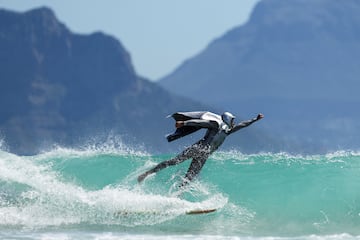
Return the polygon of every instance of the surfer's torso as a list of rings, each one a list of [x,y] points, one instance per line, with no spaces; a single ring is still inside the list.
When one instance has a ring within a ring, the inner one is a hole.
[[[224,123],[220,121],[208,120],[189,120],[185,122],[186,127],[187,126],[198,126],[203,128],[207,128],[207,130],[205,135],[201,140],[196,143],[201,145],[210,147],[210,152],[213,152],[221,146],[225,139],[228,135],[230,131],[230,128]]]
[[[210,146],[211,152],[215,151],[219,147],[221,146],[227,136],[227,134],[226,132],[222,130],[220,131],[208,130],[206,133],[206,134],[202,140],[200,140],[202,143]]]

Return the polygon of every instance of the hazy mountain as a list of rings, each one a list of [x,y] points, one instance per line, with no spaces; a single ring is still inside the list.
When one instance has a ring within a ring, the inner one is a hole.
[[[89,141],[99,144],[110,136],[118,136],[131,145],[142,145],[145,149],[163,151],[167,149],[180,148],[180,143],[185,144],[186,140],[176,144],[168,144],[163,136],[173,130],[173,120],[164,118],[175,111],[215,110],[192,100],[170,94],[157,84],[137,76],[132,65],[130,56],[118,40],[100,32],[88,35],[74,34],[58,21],[50,9],[41,8],[23,13],[0,10],[0,140],[4,139],[10,151],[21,153],[33,153],[57,143],[63,145],[81,145]],[[251,130],[243,134],[246,144],[241,145],[242,149],[257,149],[267,141],[262,135]],[[187,141],[194,141],[189,137]]]
[[[160,80],[160,84],[173,92],[235,111],[247,115],[262,111],[267,118],[264,124],[270,129],[278,131],[281,136],[307,143],[306,149],[315,145],[333,149],[350,147],[355,148],[359,146],[360,134],[360,113],[357,109],[360,103],[358,91],[360,87],[360,1],[354,0],[339,1],[335,0],[293,0],[289,1],[279,0],[265,0],[258,3],[252,13],[248,22],[242,26],[233,29],[214,41],[201,53],[185,62],[171,74]]]
[[[139,78],[134,71],[129,55],[120,42],[112,37],[99,32],[89,35],[81,35],[72,33],[62,24],[57,20],[52,11],[46,8],[42,8],[23,13],[16,13],[0,9],[0,77],[1,81],[0,94],[0,134],[12,151],[27,153],[35,151],[52,143],[73,144],[84,141],[90,137],[99,138],[106,138],[110,131],[115,135],[119,133],[124,137],[137,143],[149,143],[147,147],[160,148],[161,144],[165,144],[164,135],[169,129],[170,120],[164,119],[167,115],[180,109],[193,109],[204,108],[202,104],[179,97],[175,97],[155,84],[147,80]]]

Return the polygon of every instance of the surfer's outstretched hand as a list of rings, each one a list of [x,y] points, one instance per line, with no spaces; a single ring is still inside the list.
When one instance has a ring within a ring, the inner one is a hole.
[[[177,128],[183,127],[184,125],[184,121],[176,121],[175,126]]]
[[[262,113],[259,113],[257,117],[257,120],[259,120],[265,117],[264,116]]]

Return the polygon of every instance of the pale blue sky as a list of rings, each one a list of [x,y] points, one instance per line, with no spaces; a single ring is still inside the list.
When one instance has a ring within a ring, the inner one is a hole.
[[[242,25],[247,21],[254,6],[259,0],[145,0],[47,0],[0,0],[0,8],[19,11],[23,12],[41,6],[51,7],[61,22],[65,23],[71,31],[85,34],[100,30],[119,39],[130,54],[137,73],[152,80],[156,80],[170,73],[185,60],[200,52],[213,40],[234,27]]]

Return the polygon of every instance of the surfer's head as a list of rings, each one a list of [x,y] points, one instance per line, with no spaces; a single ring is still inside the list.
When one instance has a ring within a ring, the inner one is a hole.
[[[225,123],[231,128],[233,127],[234,123],[235,116],[232,114],[228,112],[224,112],[222,115],[222,119],[224,122]]]

